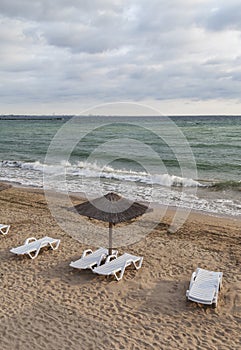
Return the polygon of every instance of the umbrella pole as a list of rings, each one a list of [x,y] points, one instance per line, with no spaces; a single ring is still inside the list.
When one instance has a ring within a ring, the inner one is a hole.
[[[113,254],[112,253],[112,231],[113,225],[110,221],[109,224],[109,255]]]

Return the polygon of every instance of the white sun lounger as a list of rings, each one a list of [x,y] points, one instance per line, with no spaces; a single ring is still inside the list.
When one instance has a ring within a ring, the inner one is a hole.
[[[105,275],[108,276],[113,275],[117,280],[117,281],[121,280],[125,271],[126,267],[130,266],[132,263],[136,269],[140,269],[142,264],[143,258],[143,257],[136,256],[126,253],[124,253],[124,254],[116,258],[116,257],[111,255],[107,257],[106,263],[98,267],[94,268],[93,272],[101,275]]]
[[[8,232],[10,228],[10,225],[8,225],[0,224],[0,233],[4,235],[6,235]]]
[[[217,306],[219,289],[221,289],[223,272],[216,272],[203,269],[197,268],[195,272],[193,272],[190,283],[189,288],[186,292],[187,299],[195,302],[209,305],[213,305],[213,308]]]
[[[13,248],[9,251],[11,252],[18,255],[22,255],[27,254],[31,259],[35,259],[38,256],[40,249],[49,245],[53,250],[55,250],[59,247],[60,241],[59,239],[55,239],[47,236],[37,240],[36,238],[32,237],[27,239],[24,243],[24,245],[14,248]]]
[[[93,268],[97,267],[105,260],[108,255],[108,249],[100,247],[99,249],[93,252],[90,248],[84,251],[80,259],[70,263],[70,266],[74,268],[81,269],[89,269],[93,270]],[[117,256],[118,252],[119,251],[115,251],[114,250],[113,255]]]

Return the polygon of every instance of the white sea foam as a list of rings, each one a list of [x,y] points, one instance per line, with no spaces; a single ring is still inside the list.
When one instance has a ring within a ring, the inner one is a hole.
[[[225,214],[235,216],[241,216],[241,200],[232,198],[213,198],[211,193],[207,187],[203,187],[198,181],[191,179],[168,174],[149,174],[145,172],[141,172],[123,169],[115,169],[111,166],[101,167],[96,163],[80,162],[73,164],[69,162],[63,162],[58,165],[48,165],[44,164],[39,161],[32,162],[16,161],[2,161],[0,164],[0,180],[16,182],[26,186],[30,186],[43,187],[43,171],[54,178],[56,175],[57,188],[60,192],[64,189],[66,185],[62,183],[58,183],[57,177],[60,171],[65,172],[67,184],[67,190],[70,192],[80,192],[87,193],[92,196],[99,196],[99,192],[100,187],[105,192],[114,191],[122,194],[132,199],[151,201],[170,206],[180,206],[184,208],[191,208],[217,214]],[[201,191],[205,191],[204,198],[199,195],[193,195],[192,192],[194,187],[199,187]]]
[[[48,173],[57,173],[62,170],[66,172],[68,175],[75,176],[93,178],[103,178],[116,180],[120,181],[139,182],[150,185],[158,185],[168,187],[174,186],[175,187],[195,187],[202,186],[199,182],[192,179],[180,177],[174,175],[164,174],[149,174],[146,172],[139,172],[131,170],[121,169],[116,169],[110,166],[101,167],[97,163],[79,162],[75,164],[71,164],[70,162],[61,162],[60,165],[48,165],[44,164],[39,161],[32,162],[12,161],[1,161],[0,166],[3,168],[19,168],[25,170],[33,170],[33,177],[35,171],[43,173],[44,171]]]

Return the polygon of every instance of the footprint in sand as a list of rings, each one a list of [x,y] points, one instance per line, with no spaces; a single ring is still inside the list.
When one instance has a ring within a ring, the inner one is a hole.
[[[230,311],[233,316],[241,318],[241,282],[237,282],[237,283],[232,284],[229,289],[226,293],[226,302],[227,306],[230,306]]]

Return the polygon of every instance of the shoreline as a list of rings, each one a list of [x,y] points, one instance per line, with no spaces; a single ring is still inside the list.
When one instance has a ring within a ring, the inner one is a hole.
[[[225,214],[205,211],[205,210],[192,209],[183,207],[171,206],[167,206],[160,203],[154,202],[150,202],[152,203],[147,203],[150,204],[154,208],[164,210],[166,207],[166,211],[171,213],[171,215],[174,215],[177,210],[179,210],[185,212],[189,212],[198,215],[204,216],[229,220],[237,222],[241,222],[241,217]],[[22,184],[9,181],[4,181],[0,180],[0,192],[1,190],[1,184],[6,185],[7,185],[25,190],[29,192],[37,192],[41,193],[45,195],[45,191],[43,187],[31,186],[22,185]],[[70,199],[71,198],[73,198],[81,201],[82,202],[86,200],[87,199],[84,193],[80,192],[69,192]],[[59,192],[56,192],[55,195],[60,195],[63,193]],[[94,196],[93,198],[90,199],[94,199]],[[145,203],[144,201],[141,202]]]

